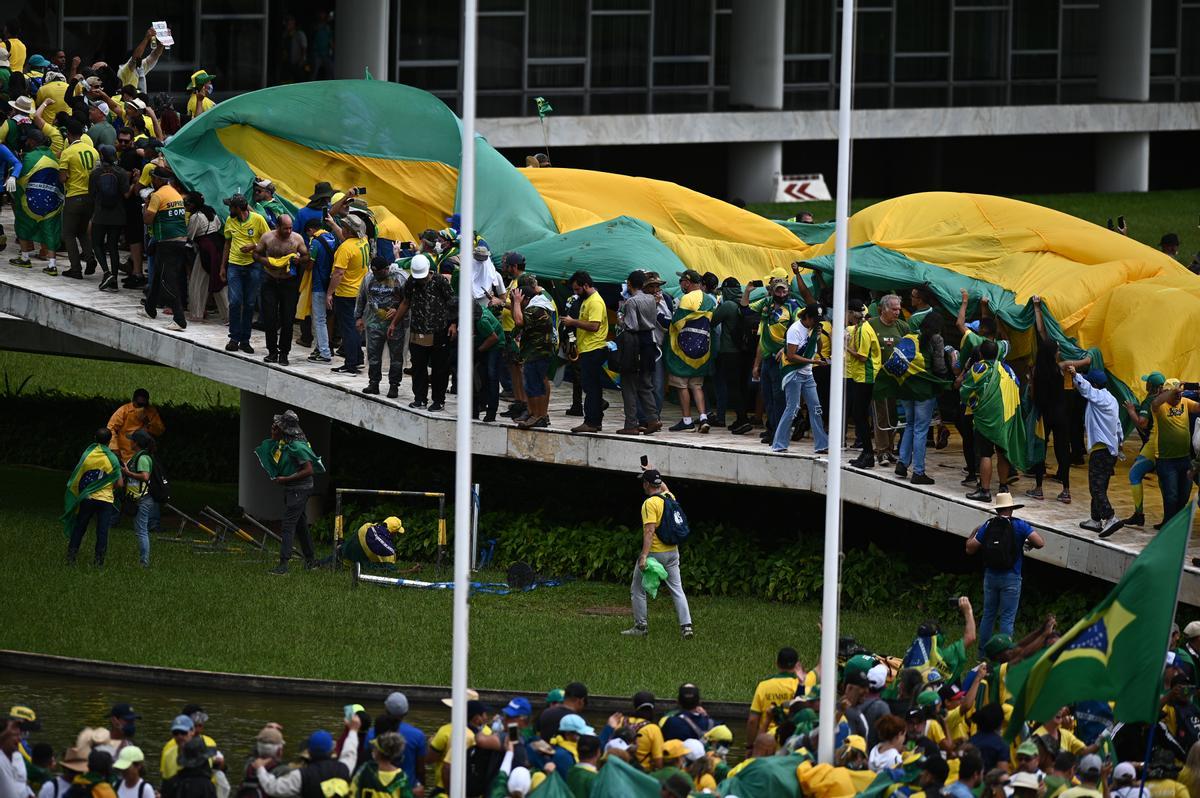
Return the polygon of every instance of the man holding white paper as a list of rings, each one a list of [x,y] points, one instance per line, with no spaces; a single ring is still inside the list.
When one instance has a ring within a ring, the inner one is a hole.
[[[135,85],[140,93],[147,93],[146,75],[154,68],[166,47],[173,42],[169,29],[165,23],[156,23],[147,29],[143,38],[133,49],[128,60],[118,68],[117,75],[122,86]],[[160,29],[167,34],[164,39],[157,34]],[[149,45],[150,49],[149,55],[144,53]]]

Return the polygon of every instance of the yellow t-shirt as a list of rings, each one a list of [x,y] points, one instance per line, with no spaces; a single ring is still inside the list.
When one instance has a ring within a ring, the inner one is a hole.
[[[716,794],[717,790],[717,784],[714,776],[710,773],[704,773],[695,782],[695,790],[710,794]]]
[[[961,706],[948,711],[945,718],[948,735],[952,741],[957,743],[967,739],[971,736],[969,730],[963,711],[963,707]]]
[[[651,719],[639,728],[636,735],[635,756],[635,763],[647,772],[654,769],[654,760],[661,760],[663,753],[664,739],[661,728]],[[627,724],[632,725],[640,723],[647,719],[631,717],[627,719]]]
[[[1191,456],[1191,430],[1189,413],[1200,413],[1200,403],[1188,398],[1183,398],[1175,407],[1165,401],[1153,409],[1154,423],[1153,439],[1156,446],[1155,455],[1156,459],[1171,459]]]
[[[334,253],[333,271],[343,270],[344,274],[335,291],[335,297],[357,297],[370,260],[370,246],[368,240],[351,237],[342,242]]]
[[[749,711],[756,713],[761,717],[766,715],[768,722],[766,729],[767,733],[773,733],[776,725],[772,716],[772,711],[776,706],[785,705],[795,697],[799,683],[798,677],[793,673],[780,673],[760,681],[755,690]]]
[[[90,174],[99,160],[97,151],[91,144],[90,139],[86,140],[82,139],[66,146],[59,157],[59,169],[67,171],[67,180],[65,186],[67,198],[88,195]]]
[[[43,119],[53,120],[59,112],[70,113],[71,109],[65,99],[68,85],[65,81],[55,81],[41,85],[37,92],[35,105],[39,105],[48,99],[52,102],[43,112]]]
[[[584,299],[580,307],[579,320],[587,322],[599,322],[599,327],[596,332],[590,332],[582,328],[577,328],[577,352],[581,354],[606,347],[608,335],[608,324],[607,309],[599,293],[594,291],[591,295]]]
[[[869,323],[864,321],[860,324],[849,328],[845,361],[846,377],[858,383],[873,384],[882,366],[881,349],[877,335]],[[861,360],[850,355],[851,350],[867,356],[867,360]]]
[[[178,746],[173,736],[163,747],[160,758],[160,776],[164,781],[176,775],[180,769],[177,762]],[[206,746],[213,749],[218,748],[215,740],[207,735],[202,735]]]
[[[193,92],[189,97],[186,108],[188,116],[195,117],[208,110],[214,107],[215,103],[207,97],[202,98],[199,109],[197,109],[197,94]]]
[[[1058,731],[1059,737],[1059,749],[1079,756],[1088,746],[1084,743],[1069,730],[1060,728]],[[1048,736],[1044,730],[1038,732],[1038,736]]]
[[[946,739],[947,734],[943,728],[941,723],[933,720],[927,720],[925,728],[925,736],[934,743],[940,745],[942,741]]]
[[[89,471],[98,471],[105,475],[111,474],[115,470],[102,448],[98,447],[91,452],[84,460],[80,474],[84,474]],[[111,484],[91,494],[88,499],[112,504],[115,495]]]
[[[1147,781],[1145,785],[1150,794],[1151,798],[1189,798],[1189,793],[1185,785],[1173,779],[1159,779]]]
[[[662,519],[665,503],[660,495],[655,495],[647,498],[643,503],[641,510],[641,517],[643,526],[652,523],[656,525],[656,530]],[[677,550],[677,546],[663,543],[655,533],[652,539],[650,553],[672,552]],[[674,499],[673,495],[668,492],[667,495]]]
[[[231,214],[227,219],[224,226],[224,236],[226,240],[230,241],[229,264],[245,266],[253,263],[253,252],[241,252],[243,247],[256,245],[261,237],[270,231],[265,218],[260,214],[251,210],[245,221],[240,220],[235,216]]]
[[[10,68],[12,72],[23,72],[24,67],[27,55],[27,49],[25,44],[20,40],[14,37],[9,39],[9,48]]]
[[[56,157],[60,157],[65,145],[64,137],[57,127],[49,123],[45,123],[42,127],[43,134],[47,137],[51,151]]]
[[[515,328],[515,321],[513,318],[511,310],[512,301],[511,294],[517,283],[515,278],[508,283],[505,304],[501,312],[499,319],[502,329],[506,333],[511,333]]]
[[[432,766],[432,775],[434,787],[445,788],[442,778],[442,766],[452,761],[450,748],[452,729],[452,725],[448,723],[440,727],[428,744],[430,750],[438,754],[438,758]],[[468,728],[466,732],[467,749],[473,747],[475,743],[475,734]],[[427,768],[427,780],[429,777],[429,768]]]

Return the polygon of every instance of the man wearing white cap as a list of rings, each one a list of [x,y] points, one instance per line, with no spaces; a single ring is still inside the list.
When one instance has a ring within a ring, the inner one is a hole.
[[[102,101],[89,102],[88,108],[89,112],[89,124],[87,132],[97,150],[101,145],[115,146],[116,138],[116,130],[108,120],[109,106]]]

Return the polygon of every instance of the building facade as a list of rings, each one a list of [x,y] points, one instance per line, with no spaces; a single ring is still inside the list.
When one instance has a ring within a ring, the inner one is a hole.
[[[1137,190],[1191,181],[1200,106],[1200,0],[859,0],[856,16],[855,107],[863,110],[856,136],[875,172],[910,173],[914,157],[930,167],[898,181],[856,176],[856,193],[949,187],[955,175],[987,172],[975,166],[990,153],[1002,153],[1008,175],[1025,172],[1034,189]],[[536,115],[535,97],[545,97],[555,108],[548,125],[555,163],[632,171],[675,179],[717,194],[764,200],[778,172],[824,171],[832,182],[841,10],[839,0],[479,0],[478,108],[481,129],[496,146],[515,155],[543,148],[545,132]],[[218,74],[218,97],[297,77],[285,67],[289,49],[284,19],[292,15],[311,43],[334,30],[333,72],[340,77],[385,77],[429,90],[458,111],[461,85],[462,14],[444,0],[238,0],[47,0],[22,4],[23,28],[82,55],[125,53],[152,19],[168,17],[178,43],[152,77],[150,90],[179,91],[198,65]],[[1005,190],[1006,183],[985,180],[984,190]]]

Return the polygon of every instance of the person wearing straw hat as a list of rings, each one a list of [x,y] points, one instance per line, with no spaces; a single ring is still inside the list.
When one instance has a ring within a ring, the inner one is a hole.
[[[973,555],[980,551],[985,566],[984,581],[984,604],[979,630],[979,640],[990,640],[994,632],[1011,635],[1020,600],[1023,555],[1026,549],[1041,549],[1045,544],[1043,537],[1026,521],[1013,517],[1013,513],[1025,506],[1014,502],[1010,493],[998,493],[994,506],[995,516],[979,526],[965,542],[966,555]]]

